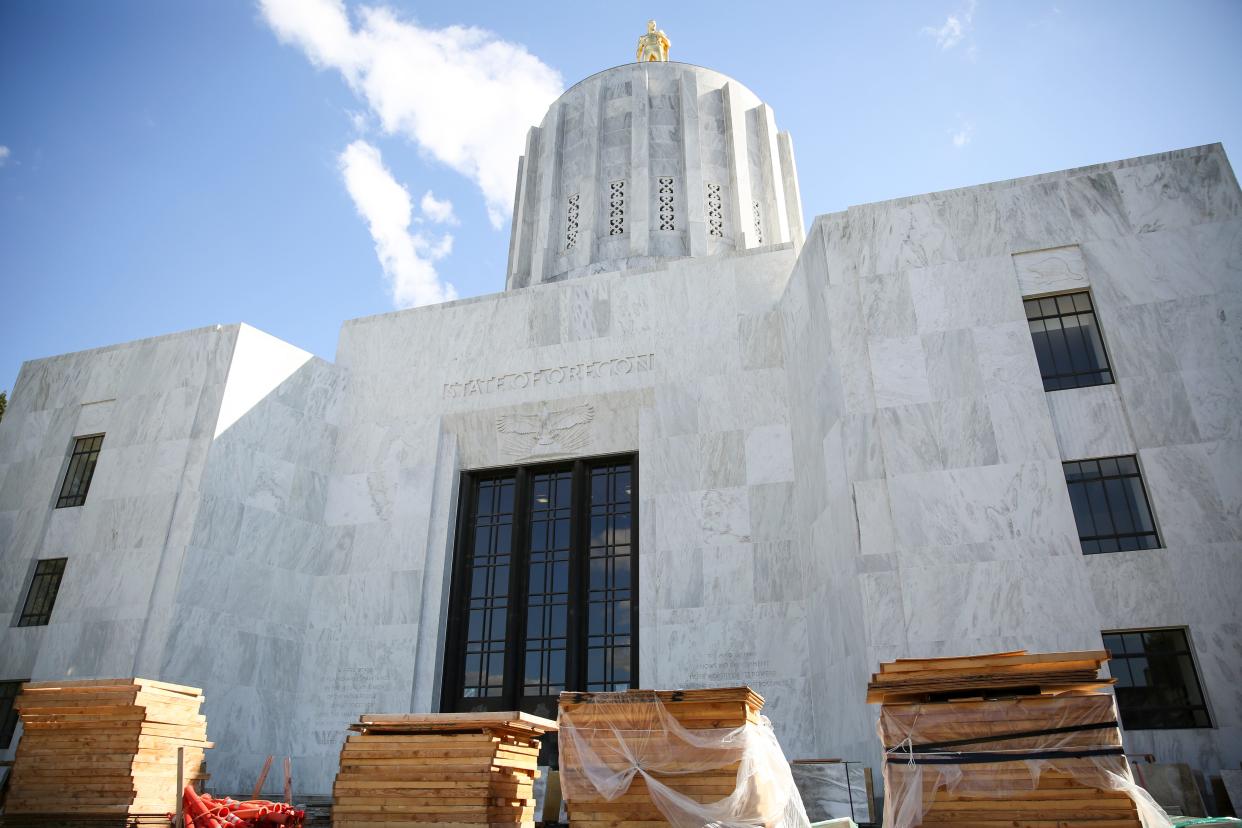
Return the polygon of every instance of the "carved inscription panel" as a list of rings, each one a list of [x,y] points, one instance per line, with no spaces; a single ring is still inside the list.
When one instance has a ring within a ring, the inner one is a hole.
[[[444,399],[455,399],[510,390],[537,389],[543,386],[553,386],[571,382],[585,382],[647,372],[654,369],[654,354],[649,353],[603,360],[542,368],[535,370],[468,379],[443,384],[442,395]]]

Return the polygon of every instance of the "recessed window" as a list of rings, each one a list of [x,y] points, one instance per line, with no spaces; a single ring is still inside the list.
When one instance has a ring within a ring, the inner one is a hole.
[[[579,461],[486,472],[466,477],[455,562],[445,674],[445,711],[520,710],[554,717],[561,691],[618,691],[635,686],[637,661],[636,632],[637,609],[636,542],[632,531],[636,500],[633,459],[629,457]]]
[[[10,745],[18,720],[18,715],[15,705],[15,701],[23,682],[19,681],[0,681],[0,750],[7,749]]]
[[[1084,555],[1089,554],[1158,548],[1160,543],[1136,458],[1132,455],[1064,462],[1063,467]]]
[[[104,435],[76,438],[57,502],[56,508],[81,506],[85,500],[97,462]]]
[[[1025,309],[1045,390],[1051,391],[1113,383],[1113,376],[1099,330],[1089,292],[1081,292],[1024,300]]]
[[[1176,628],[1109,632],[1102,633],[1103,642],[1111,657],[1110,669],[1116,680],[1115,693],[1123,725],[1127,730],[1189,728],[1211,727],[1206,705],[1185,630]]]
[[[16,626],[20,627],[37,626],[48,624],[63,575],[67,558],[41,560],[37,562],[35,572]]]

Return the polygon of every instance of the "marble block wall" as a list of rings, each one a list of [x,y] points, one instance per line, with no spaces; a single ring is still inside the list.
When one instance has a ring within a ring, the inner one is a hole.
[[[239,326],[218,326],[24,363],[0,428],[0,614],[0,678],[46,680],[158,674],[158,652],[169,620],[161,588],[179,567],[193,520],[194,491],[207,459]],[[68,561],[49,625],[15,628],[37,559],[67,557]],[[54,509],[75,436],[105,434],[87,499],[82,506]],[[0,758],[10,758],[15,743]]]
[[[781,301],[779,317],[788,357],[786,379],[789,384],[791,437],[797,462],[795,482],[783,497],[784,522],[794,529],[792,577],[804,584],[810,652],[810,720],[804,722],[813,741],[798,758],[839,757],[870,760],[873,755],[868,717],[859,710],[867,672],[866,634],[860,538],[850,477],[865,474],[874,463],[878,447],[869,444],[861,416],[852,413],[869,389],[835,357],[849,354],[858,331],[856,302],[838,286],[834,291],[829,282],[835,278],[825,254],[821,223],[817,222],[810,232]]]
[[[1239,270],[1242,254],[1238,188],[1219,144],[1059,173],[858,207],[816,219],[782,302],[787,348],[800,370],[790,370],[793,434],[797,455],[824,461],[800,464],[795,501],[819,617],[812,625],[815,646],[816,726],[825,753],[879,761],[873,718],[862,703],[866,676],[880,660],[994,650],[1098,648],[1102,629],[1187,625],[1216,726],[1212,729],[1129,732],[1126,746],[1208,769],[1239,760],[1239,609],[1239,522],[1242,463],[1239,454]],[[1137,451],[1165,548],[1083,557],[1061,467],[1061,461]],[[1090,286],[1117,384],[1045,394],[1023,310],[1023,297]]]

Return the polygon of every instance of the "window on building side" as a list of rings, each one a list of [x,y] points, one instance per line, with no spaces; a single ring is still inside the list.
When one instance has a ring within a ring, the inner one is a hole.
[[[1111,655],[1110,670],[1116,679],[1115,692],[1123,726],[1129,730],[1211,727],[1203,693],[1185,631],[1177,628],[1124,631],[1103,632],[1103,643]]]
[[[10,746],[18,719],[18,715],[15,705],[15,701],[23,682],[19,681],[0,681],[0,750],[5,750]]]
[[[1099,330],[1089,292],[1080,292],[1026,300],[1024,304],[1045,390],[1051,391],[1113,383],[1113,376]]]
[[[1065,462],[1063,466],[1083,552],[1089,554],[1158,548],[1160,543],[1136,458],[1131,455]]]
[[[616,691],[636,685],[636,539],[632,533],[636,500],[633,459],[628,457],[578,461],[466,475],[455,560],[445,673],[444,709],[451,711],[520,710],[555,717],[558,694],[563,691]]]
[[[39,626],[48,624],[63,575],[67,558],[41,560],[37,562],[35,572],[21,613],[16,624],[17,627]]]
[[[76,438],[71,456],[56,504],[56,508],[81,506],[84,502],[93,476],[103,439],[103,435]]]

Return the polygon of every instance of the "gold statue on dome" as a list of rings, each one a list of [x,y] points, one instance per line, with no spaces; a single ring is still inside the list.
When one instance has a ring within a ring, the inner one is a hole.
[[[670,41],[663,31],[657,29],[656,20],[649,20],[647,24],[647,32],[638,39],[637,53],[636,60],[640,62],[667,62],[670,45]]]

